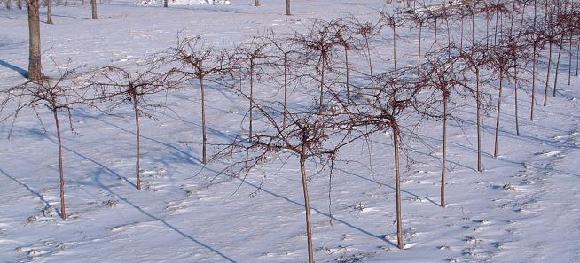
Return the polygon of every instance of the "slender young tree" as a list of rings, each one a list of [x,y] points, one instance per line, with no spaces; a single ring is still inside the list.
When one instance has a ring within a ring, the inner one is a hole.
[[[71,80],[74,76],[74,71],[61,72],[57,79],[46,78],[36,81],[29,81],[23,84],[4,90],[0,92],[0,121],[10,120],[13,125],[17,117],[21,116],[22,111],[28,110],[32,110],[38,118],[41,124],[45,125],[41,118],[41,110],[47,108],[50,112],[54,122],[58,148],[59,193],[60,199],[60,216],[64,221],[68,217],[65,198],[64,152],[64,143],[62,133],[62,113],[66,116],[71,130],[73,130],[71,112],[74,106],[84,104],[77,92],[80,91],[73,84]],[[9,136],[13,133],[11,128]]]
[[[140,69],[136,71],[129,70],[118,66],[106,66],[93,71],[89,79],[89,85],[95,92],[85,94],[84,101],[90,101],[95,106],[105,105],[106,109],[102,112],[109,112],[130,101],[134,119],[136,146],[136,162],[135,166],[136,180],[136,186],[137,190],[142,190],[141,167],[141,121],[142,117],[151,118],[160,109],[166,107],[161,103],[149,101],[151,96],[172,88],[176,84],[170,84],[169,77],[171,74],[160,70],[162,66],[161,60],[153,59],[149,59],[145,65],[139,65]]]
[[[331,66],[337,44],[330,23],[322,20],[316,20],[307,34],[296,34],[292,39],[297,45],[304,48],[304,59],[315,66],[317,74],[315,75],[309,75],[310,78],[316,79],[319,84],[319,111],[322,112],[325,106],[324,99],[325,90],[329,89],[330,85],[327,76],[328,71],[332,70]]]
[[[223,51],[216,51],[213,47],[207,46],[201,37],[197,36],[192,38],[183,38],[179,39],[176,48],[170,51],[170,55],[174,61],[178,61],[181,65],[177,71],[189,78],[194,79],[198,81],[201,97],[202,142],[202,163],[207,165],[207,131],[206,108],[206,101],[205,82],[209,77],[221,74],[227,68],[226,63],[229,63],[229,58]]]
[[[253,139],[254,123],[254,106],[255,98],[254,94],[256,82],[260,76],[262,67],[267,63],[269,56],[265,53],[270,43],[264,39],[259,37],[254,37],[250,41],[243,43],[238,47],[236,49],[234,56],[238,58],[236,64],[246,70],[246,76],[249,80],[249,95],[251,99],[249,100],[248,121],[248,127],[249,139]]]
[[[296,57],[299,53],[296,49],[295,45],[285,37],[279,37],[272,31],[266,36],[266,40],[272,49],[272,55],[268,56],[268,59],[272,61],[266,63],[278,68],[282,68],[282,72],[283,80],[282,84],[283,94],[283,127],[286,127],[288,116],[288,107],[289,87],[294,77],[292,63],[296,61]]]
[[[351,76],[352,66],[350,62],[350,53],[353,51],[357,51],[361,49],[357,44],[357,39],[355,38],[355,34],[349,23],[343,19],[338,19],[330,22],[334,35],[335,41],[337,45],[343,48],[344,57],[345,79],[346,83],[345,84],[347,95],[347,97],[350,97],[351,87]]]

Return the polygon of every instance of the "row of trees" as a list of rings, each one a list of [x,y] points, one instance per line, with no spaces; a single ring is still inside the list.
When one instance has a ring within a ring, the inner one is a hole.
[[[136,188],[141,189],[140,166],[140,118],[153,116],[159,107],[168,107],[155,99],[161,94],[180,89],[199,89],[201,96],[202,164],[213,160],[222,164],[224,174],[243,178],[255,167],[273,160],[294,158],[299,166],[305,207],[309,261],[314,263],[307,163],[313,161],[328,169],[331,181],[334,162],[344,147],[361,140],[370,143],[369,137],[387,134],[393,143],[395,178],[397,246],[404,249],[401,191],[401,156],[411,145],[406,141],[417,136],[414,131],[426,119],[441,121],[442,135],[441,206],[445,207],[445,185],[447,169],[447,120],[455,115],[453,109],[471,103],[475,103],[477,142],[476,171],[483,172],[481,129],[485,111],[496,113],[494,157],[500,153],[500,119],[505,86],[511,86],[514,92],[515,134],[521,133],[518,123],[518,91],[526,90],[531,97],[530,116],[533,120],[536,92],[542,71],[537,68],[541,57],[545,57],[547,64],[544,86],[544,106],[548,96],[557,96],[562,52],[568,51],[568,84],[572,75],[573,56],[576,61],[575,76],[578,70],[578,38],[580,34],[580,5],[572,1],[545,1],[543,8],[535,1],[474,2],[469,5],[445,5],[408,11],[380,12],[375,21],[364,21],[352,16],[326,21],[316,20],[305,33],[281,34],[269,32],[232,48],[217,48],[207,44],[201,37],[180,37],[176,46],[158,54],[143,63],[129,67],[108,66],[81,72],[64,71],[58,78],[43,78],[0,92],[0,110],[3,120],[13,120],[25,109],[40,111],[45,105],[52,113],[59,142],[59,161],[61,204],[60,215],[65,219],[64,171],[60,122],[64,113],[70,121],[72,109],[79,107],[92,107],[108,113],[124,103],[130,103],[134,116],[136,136]],[[219,150],[209,156],[208,149],[206,106],[206,89],[208,85],[237,94],[242,104],[249,105],[241,125],[248,128],[233,141],[219,145]],[[418,38],[417,54],[419,59],[409,65],[402,65],[397,53],[401,29],[416,30]],[[391,65],[378,65],[375,54],[392,43]],[[257,98],[255,88],[281,89],[279,100]],[[292,88],[316,98],[310,103],[298,102],[300,107],[293,107]],[[434,36],[429,48],[423,48],[423,28],[429,28]],[[471,20],[471,36],[464,36],[464,20]],[[487,24],[484,32],[477,32],[476,23],[482,20]],[[554,46],[560,50],[555,65],[551,65]],[[439,30],[444,30],[444,41],[437,37]],[[272,158],[284,155],[289,158]]]

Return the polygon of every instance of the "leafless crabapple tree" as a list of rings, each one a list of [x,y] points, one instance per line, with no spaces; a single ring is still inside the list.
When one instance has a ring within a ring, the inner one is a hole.
[[[257,83],[264,73],[264,68],[269,65],[269,60],[270,54],[267,54],[269,45],[271,42],[261,37],[253,37],[252,39],[243,43],[236,47],[231,56],[234,58],[235,63],[231,63],[237,65],[240,76],[240,82],[245,79],[249,81],[249,97],[248,104],[249,102],[248,119],[248,138],[252,139],[253,135],[254,115],[253,117],[255,98],[254,91]]]
[[[117,109],[123,105],[130,104],[134,115],[135,124],[136,152],[136,164],[135,168],[136,176],[136,189],[142,190],[141,169],[141,117],[153,119],[156,112],[161,110],[167,108],[162,102],[155,102],[155,95],[169,90],[175,88],[180,81],[171,78],[177,76],[173,73],[173,69],[164,72],[162,69],[162,60],[153,58],[147,60],[142,64],[136,65],[136,70],[118,66],[107,66],[97,69],[90,73],[88,85],[93,92],[85,94],[85,101],[90,101],[92,105],[98,108],[104,107],[101,111],[106,112],[110,112]]]
[[[198,82],[201,98],[201,111],[202,133],[202,163],[207,165],[207,130],[206,107],[206,81],[210,80],[230,70],[229,62],[231,64],[231,58],[225,51],[219,50],[207,45],[200,36],[189,38],[178,38],[177,46],[169,51],[169,60],[179,63],[176,73],[183,75],[182,79],[197,80]]]
[[[367,86],[359,88],[350,100],[341,97],[341,91],[333,91],[333,104],[339,104],[339,112],[343,115],[348,116],[348,128],[350,134],[362,134],[361,138],[373,133],[392,134],[394,157],[395,173],[396,211],[397,245],[400,250],[404,248],[402,213],[401,182],[401,169],[400,165],[402,137],[405,129],[402,120],[414,113],[419,118],[423,117],[417,112],[423,112],[422,102],[418,100],[420,88],[415,79],[410,78],[411,71],[416,72],[416,69],[408,68],[402,68],[397,71],[391,71],[373,76]],[[417,120],[417,124],[405,123],[405,125],[419,125]]]
[[[347,116],[333,110],[326,110],[320,111],[317,106],[305,107],[305,110],[286,112],[288,120],[285,127],[281,118],[283,114],[276,103],[269,105],[263,105],[255,103],[254,109],[262,121],[260,127],[247,139],[239,138],[224,146],[213,158],[231,160],[223,171],[234,176],[245,175],[258,166],[275,159],[284,159],[278,157],[289,156],[286,160],[295,157],[299,163],[306,217],[305,218],[307,234],[308,257],[310,263],[314,262],[314,250],[312,238],[313,234],[311,214],[310,195],[308,187],[309,175],[308,177],[306,166],[309,161],[325,164],[333,163],[339,151],[342,147],[359,138],[362,134],[352,135],[348,127],[352,124]],[[243,99],[250,100],[249,96],[241,94]]]
[[[84,104],[83,100],[79,95],[79,90],[75,85],[73,80],[77,74],[72,70],[68,70],[59,73],[58,78],[53,78],[45,77],[37,81],[29,81],[17,86],[0,91],[0,121],[10,121],[12,127],[16,119],[22,115],[24,111],[32,111],[36,116],[44,129],[44,123],[41,118],[42,113],[44,109],[48,109],[52,116],[54,122],[58,146],[59,187],[60,203],[60,216],[64,221],[68,217],[66,209],[65,192],[64,157],[64,145],[61,126],[63,115],[67,119],[70,129],[74,132],[72,121],[72,111],[75,106]],[[12,128],[10,129],[9,138],[12,133]]]
[[[302,47],[303,63],[315,69],[315,71],[305,74],[304,77],[315,80],[319,85],[318,106],[321,113],[325,107],[324,100],[324,95],[326,90],[331,88],[333,82],[328,80],[329,71],[333,70],[332,66],[334,66],[333,61],[336,51],[337,43],[330,23],[324,20],[315,20],[306,34],[296,34],[291,40],[301,47]]]

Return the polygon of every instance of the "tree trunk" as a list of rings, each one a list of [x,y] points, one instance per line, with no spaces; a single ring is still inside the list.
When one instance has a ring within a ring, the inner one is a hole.
[[[444,90],[443,93],[443,129],[442,162],[441,186],[440,192],[441,204],[442,207],[445,207],[445,187],[446,167],[447,145],[447,115],[448,101],[448,97],[447,90]]]
[[[367,53],[369,66],[370,71],[370,75],[372,78],[373,74],[373,67],[371,54],[370,50],[370,46],[368,42],[368,38],[365,38],[365,45]]]
[[[497,41],[498,31],[500,15],[499,13],[496,13],[495,29],[494,32],[494,45],[497,45]]]
[[[568,73],[568,78],[567,85],[570,86],[571,80],[572,59],[572,51],[573,37],[573,33],[574,32],[570,31],[569,46],[569,54]]]
[[[464,29],[464,19],[462,15],[460,19],[461,20],[460,23],[460,50],[464,49],[463,48]]]
[[[514,107],[515,113],[514,111],[515,117],[515,123],[516,133],[519,137],[520,133],[519,124],[518,103],[518,75],[517,64],[517,60],[514,56]]]
[[[532,84],[531,97],[530,116],[530,120],[532,120],[532,122],[534,117],[535,97],[536,82],[537,62],[537,44],[535,43],[534,42],[533,53],[532,78]]]
[[[561,54],[563,50],[563,41],[564,37],[562,35],[560,41],[559,45],[559,49],[557,61],[556,65],[554,82],[553,86],[553,90],[552,96],[555,97],[556,95],[557,89],[557,85],[559,73],[559,69],[560,65]]]
[[[288,75],[288,60],[287,53],[285,53],[284,56],[284,107],[283,124],[283,128],[286,128],[287,126],[287,117],[288,113],[287,102],[288,102],[287,97]]]
[[[482,164],[482,149],[481,144],[482,140],[481,127],[481,112],[480,89],[480,76],[479,69],[475,68],[476,74],[476,118],[477,140],[477,169],[478,173],[483,171]]]
[[[500,121],[501,107],[501,103],[503,87],[503,69],[500,69],[499,90],[498,96],[497,111],[496,125],[495,138],[494,158],[497,158],[499,153],[499,133]]]
[[[96,0],[90,0],[92,15],[92,19],[98,19],[97,10],[97,4]]]
[[[163,6],[166,7],[168,7],[168,0],[164,0],[163,2]]]
[[[489,49],[489,31],[490,19],[491,19],[490,17],[486,17],[486,50],[485,48],[486,55]]]
[[[250,141],[252,140],[253,132],[253,110],[254,104],[253,91],[253,87],[254,67],[254,62],[252,58],[250,61],[250,93],[249,112],[249,137]]]
[[[207,164],[207,131],[206,120],[205,99],[205,88],[203,83],[203,79],[201,76],[199,79],[201,98],[201,103],[202,125],[202,162],[204,165]],[[251,129],[250,131],[250,137],[251,135]],[[251,116],[250,119],[251,121]]]
[[[402,206],[401,193],[400,170],[400,164],[399,143],[400,133],[396,125],[393,130],[393,136],[395,156],[395,168],[396,204],[396,215],[397,237],[397,247],[400,249],[404,249],[403,229],[402,218]]]
[[[136,186],[137,190],[141,190],[142,189],[141,185],[140,168],[140,136],[141,138],[140,131],[140,124],[139,113],[137,97],[136,91],[132,91],[132,93],[133,107],[135,116],[136,136]]]
[[[349,60],[348,49],[345,45],[344,49],[345,55],[346,77],[346,82],[347,98],[351,99],[350,98],[350,69]]]
[[[437,42],[437,18],[435,18],[434,21],[434,46]]]
[[[40,6],[39,0],[29,0],[27,7],[28,16],[29,38],[29,54],[28,77],[30,80],[37,81],[41,79],[42,77],[41,50],[40,33],[39,4]]]
[[[314,253],[312,239],[313,234],[311,220],[311,211],[309,194],[308,185],[308,178],[306,172],[305,163],[307,158],[305,154],[306,152],[306,148],[307,138],[306,131],[302,130],[302,152],[300,156],[300,164],[302,184],[303,190],[304,204],[306,216],[305,217],[307,234],[307,238],[309,263],[315,263],[314,257]]]
[[[324,98],[325,77],[326,55],[322,55],[321,74],[320,88],[319,101],[319,113],[322,113],[323,109]]]
[[[60,214],[62,219],[65,220],[67,219],[66,207],[65,196],[65,182],[64,178],[63,155],[63,145],[61,137],[60,124],[57,109],[52,110],[56,126],[58,142],[59,150],[59,182],[60,204]]]
[[[396,36],[397,38],[396,29],[396,22],[393,26],[393,49],[394,65],[394,69],[396,72],[397,68],[397,53]]]
[[[471,16],[472,20],[472,45],[473,45],[477,44],[475,42],[475,12],[473,12]]]
[[[422,29],[422,25],[420,22],[419,26],[418,39],[418,55],[420,61],[421,58],[421,39]]]
[[[534,121],[533,120],[534,116],[535,98],[536,79],[537,67],[537,35],[536,31],[537,19],[537,0],[534,0],[534,13],[533,26],[534,30],[533,39],[534,43],[533,44],[533,59],[532,80],[531,100],[530,113],[530,120]]]
[[[578,62],[580,59],[578,59],[580,55],[580,51],[579,53],[580,47],[580,39],[578,39],[578,43],[576,43],[576,73],[575,71],[574,76],[578,77]]]
[[[550,40],[549,45],[549,52],[547,69],[546,80],[545,84],[544,101],[543,105],[545,106],[547,105],[547,101],[549,85],[550,73],[551,69],[552,55],[552,40]]]
[[[291,16],[291,11],[290,0],[286,0],[286,12],[285,14],[289,16],[290,14]]]
[[[46,0],[47,10],[47,24],[53,24],[52,17],[52,5],[51,0]]]

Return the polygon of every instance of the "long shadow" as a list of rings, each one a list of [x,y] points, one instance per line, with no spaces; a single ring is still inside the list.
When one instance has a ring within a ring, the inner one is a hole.
[[[378,184],[378,185],[387,187],[393,190],[397,190],[393,186],[376,180],[375,179],[371,179],[355,173],[339,168],[336,167],[333,169],[343,172],[343,173],[357,177],[366,181]],[[407,190],[402,190],[400,191],[416,198],[421,198],[420,196],[411,192]],[[426,196],[425,198],[433,204],[437,206],[439,206],[439,204],[438,204]]]
[[[17,179],[13,176],[9,174],[4,170],[1,167],[0,169],[0,173],[1,173],[13,181],[27,189],[30,192],[34,195],[37,196],[44,205],[44,208],[51,207],[50,203],[45,199],[44,198],[40,193],[33,189],[28,185]],[[60,211],[58,211],[57,212],[60,216]]]
[[[374,234],[360,227],[354,225],[342,219],[335,218],[335,216],[325,212],[313,207],[311,207],[312,210],[333,220],[341,223],[353,229],[357,230],[366,235],[376,238],[389,244],[393,246],[397,245],[388,240],[383,236]],[[266,193],[274,197],[282,199],[290,203],[303,208],[304,204],[295,201],[285,196],[276,193],[266,189],[262,186],[257,185],[240,178],[235,178],[240,181],[244,184],[248,185],[256,189]]]
[[[374,234],[360,227],[354,225],[342,219],[337,218],[333,215],[322,211],[314,207],[311,207],[312,210],[335,221],[339,222],[366,235],[376,238],[393,246],[396,246],[396,244],[388,240],[383,236]],[[249,186],[255,189],[268,194],[276,198],[282,199],[291,204],[304,208],[304,204],[293,200],[288,197],[279,194],[267,189],[262,185],[257,185],[242,178],[234,177],[229,177],[236,179],[242,184]],[[221,172],[215,170],[207,167],[203,168],[211,173],[221,174]]]
[[[136,209],[143,214],[154,220],[158,221],[162,223],[167,227],[180,235],[192,241],[192,242],[209,250],[212,252],[217,254],[229,262],[237,262],[220,251],[214,248],[209,245],[204,243],[185,233],[176,227],[170,224],[166,221],[146,211],[139,206],[133,203],[126,198],[112,190],[101,182],[100,179],[101,172],[98,172],[95,179],[96,183],[103,189],[129,205]],[[107,173],[111,171],[103,168]]]
[[[18,73],[23,77],[27,77],[28,75],[28,71],[18,66],[14,65],[11,64],[1,59],[0,60],[0,66],[2,66],[17,72]]]
[[[81,158],[86,160],[105,170],[110,174],[118,178],[116,179],[122,180],[134,187],[136,188],[136,184],[130,181],[125,177],[112,170],[105,165],[93,159],[74,150],[70,148],[63,144],[63,148],[69,152],[70,152],[76,155]],[[51,136],[46,136],[47,139],[51,142],[56,145],[58,145],[58,142]]]
[[[149,140],[162,145],[175,151],[184,157],[192,164],[197,165],[201,164],[201,160],[197,157],[196,157],[185,151],[169,143],[158,140],[147,136],[141,135],[141,139],[142,138]],[[97,117],[92,116],[88,114],[82,114],[79,116],[86,118],[90,118],[99,121],[112,127],[114,127],[127,133],[134,135],[137,135],[134,131],[129,130],[119,126],[111,122],[102,119]],[[209,130],[215,132],[214,134],[220,136],[228,136],[225,138],[230,138],[230,135],[224,134],[219,131],[210,128]]]

